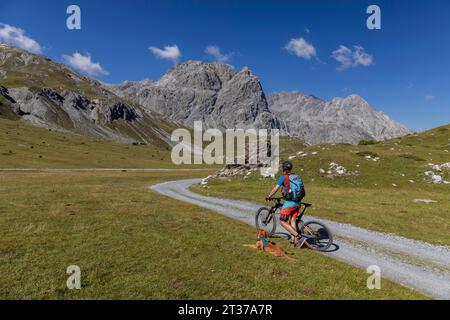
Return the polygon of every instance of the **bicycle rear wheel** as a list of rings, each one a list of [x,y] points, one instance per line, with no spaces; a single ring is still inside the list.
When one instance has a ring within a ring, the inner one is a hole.
[[[305,244],[311,249],[318,251],[325,251],[332,245],[333,241],[333,237],[331,231],[323,224],[317,221],[310,221],[303,224],[299,224],[299,231],[300,229],[302,234],[306,239]]]
[[[271,237],[275,234],[276,226],[276,220],[274,215],[269,208],[263,207],[258,210],[256,215],[255,217],[255,221],[256,229],[259,230],[263,229],[266,233],[267,237]]]

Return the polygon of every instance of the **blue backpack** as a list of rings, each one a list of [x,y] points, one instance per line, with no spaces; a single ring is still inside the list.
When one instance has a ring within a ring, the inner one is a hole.
[[[283,196],[288,201],[300,202],[304,197],[305,196],[305,192],[302,180],[300,176],[296,174],[287,174],[285,175],[284,176],[284,186],[285,188]]]

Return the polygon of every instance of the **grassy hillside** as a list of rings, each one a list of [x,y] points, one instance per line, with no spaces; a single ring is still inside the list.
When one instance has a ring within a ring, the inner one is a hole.
[[[18,120],[18,116],[12,111],[10,103],[1,95],[0,96],[0,119]]]
[[[302,175],[307,191],[306,201],[314,204],[310,214],[342,222],[349,223],[375,230],[395,233],[408,237],[438,244],[450,245],[450,184],[434,184],[423,173],[432,170],[427,164],[439,164],[450,162],[450,124],[425,132],[383,142],[356,146],[343,144],[329,145],[316,145],[282,154],[284,160],[302,150],[309,155],[302,157],[297,156],[293,161],[296,171]],[[194,186],[196,191],[209,195],[240,199],[249,199],[260,202],[264,202],[264,197],[275,183],[273,179],[263,179],[256,173],[247,179],[239,178],[212,180],[207,187]],[[346,168],[351,174],[339,176],[332,170],[332,177],[327,174],[331,161]],[[442,172],[434,171],[450,182],[450,172],[445,170]],[[429,199],[437,202],[429,203],[413,202],[417,199]],[[368,155],[378,160],[365,159]]]
[[[104,94],[98,90],[99,84],[94,82],[90,79],[79,74],[62,64],[57,63],[42,55],[34,54],[12,46],[0,46],[0,53],[5,53],[4,60],[0,60],[0,65],[6,73],[6,77],[2,79],[1,85],[9,88],[22,87],[26,87],[37,90],[46,87],[54,88],[60,90],[71,90],[91,99],[97,99],[101,100],[105,98]]]
[[[255,243],[255,231],[252,227],[201,208],[164,197],[148,190],[146,186],[165,180],[189,178],[207,174],[185,172],[145,173],[129,173],[68,173],[60,174],[38,173],[0,173],[0,293],[0,299],[237,299],[418,299],[425,298],[416,292],[384,279],[381,290],[368,290],[366,286],[367,274],[362,270],[355,268],[313,251],[307,250],[296,250],[293,261],[267,256],[241,245]],[[82,290],[69,291],[66,286],[66,267],[74,264],[81,268]]]
[[[159,147],[143,145],[123,144],[107,141],[103,141],[67,132],[54,131],[33,126],[21,121],[13,121],[0,118],[0,168],[136,168],[173,167],[170,155],[169,147]]]
[[[165,168],[169,167],[184,168],[197,168],[220,169],[222,165],[205,166],[191,165],[173,166],[171,158],[171,148],[166,145],[122,144],[109,141],[100,140],[68,132],[55,131],[34,126],[22,121],[11,121],[0,116],[0,168],[136,168]],[[283,152],[288,153],[305,146],[299,140],[282,137],[280,141]],[[0,95],[0,115],[3,109],[1,107],[2,98]],[[204,142],[205,148],[210,142]],[[5,112],[10,109],[6,107]]]
[[[39,102],[47,112],[42,111],[36,116],[50,127],[59,128],[93,137],[111,138],[116,141],[133,141],[144,142],[156,146],[167,146],[166,138],[172,131],[180,126],[164,119],[156,113],[145,111],[138,105],[130,101],[125,100],[115,95],[104,88],[101,83],[94,79],[81,75],[65,65],[56,63],[44,56],[31,53],[13,46],[0,44],[0,67],[3,73],[0,77],[0,86],[7,88],[3,91],[10,93],[12,88],[26,88]],[[85,103],[89,103],[89,110],[84,106],[78,106],[73,98],[69,98],[73,106],[78,112],[75,116],[60,106],[64,100],[59,95],[65,96],[64,91],[75,93],[81,96]],[[0,118],[13,119],[19,119],[12,111],[7,100],[8,94],[4,95],[0,94]],[[111,119],[105,116],[109,114],[116,105],[116,111],[125,108],[129,112],[133,112],[140,116],[134,120],[118,118]],[[95,120],[90,116],[92,112],[104,115]]]

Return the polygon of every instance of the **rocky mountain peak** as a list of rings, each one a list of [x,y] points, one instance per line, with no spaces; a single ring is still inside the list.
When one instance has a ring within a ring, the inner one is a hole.
[[[344,98],[342,98],[338,97],[331,100],[332,104],[337,106],[352,107],[361,107],[370,108],[369,103],[364,99],[360,96],[356,94],[352,94]]]
[[[255,74],[247,67],[244,67],[243,69],[236,74],[235,74],[234,78],[245,81],[252,81],[257,82],[260,84],[259,80]]]
[[[273,94],[268,97],[269,108],[276,118],[280,120],[282,129],[285,134],[298,137],[309,143],[338,142],[353,143],[357,143],[361,140],[383,140],[400,136],[410,133],[408,129],[381,113],[371,108],[368,102],[358,95],[354,94],[344,98],[335,98],[330,101],[324,101],[312,96],[308,96],[295,92],[285,93],[284,92]]]
[[[260,128],[274,128],[274,120],[269,110],[265,96],[259,81],[248,68],[243,68],[238,74],[229,64],[209,63],[191,60],[171,67],[168,71],[160,80],[150,83],[144,89],[137,84],[124,88],[117,87],[110,89],[120,96],[137,102],[147,110],[155,111],[172,120],[191,126],[197,120],[203,121],[205,127],[212,127],[222,129],[238,127],[243,128],[253,127]]]
[[[189,61],[173,66],[157,83],[157,85],[163,86],[186,87],[201,90],[213,90],[217,91],[221,89],[223,83],[229,81],[236,73],[234,69],[230,66],[225,64],[207,63],[189,60]]]
[[[290,92],[283,92],[273,93],[266,98],[268,99],[269,109],[273,106],[277,106],[282,109],[283,109],[287,112],[295,112],[295,106],[315,106],[324,101],[312,95],[306,95],[300,92],[296,91],[292,91]]]

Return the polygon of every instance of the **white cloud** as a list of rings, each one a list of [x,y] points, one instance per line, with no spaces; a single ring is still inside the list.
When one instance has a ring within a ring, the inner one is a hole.
[[[430,101],[435,99],[435,96],[431,95],[428,95],[424,97],[426,100]]]
[[[291,39],[285,47],[284,47],[288,52],[297,56],[305,59],[310,60],[311,58],[316,56],[316,49],[310,44],[302,38],[294,38],[296,39]]]
[[[25,35],[25,31],[19,28],[2,23],[0,23],[0,40],[28,51],[35,53],[42,53],[42,47],[36,41],[29,37]]]
[[[358,45],[354,46],[352,50],[347,47],[341,44],[339,48],[332,52],[332,57],[340,63],[339,70],[343,70],[347,69],[351,67],[365,66],[369,66],[373,64],[373,56],[365,52],[364,48]]]
[[[171,45],[173,46],[167,45],[169,46],[164,46],[164,50],[153,46],[149,47],[149,49],[154,55],[160,59],[164,59],[171,60],[176,63],[181,56],[181,53],[177,45]]]
[[[82,72],[91,76],[108,75],[109,73],[108,71],[104,70],[100,64],[92,62],[90,54],[83,55],[77,52],[70,55],[63,55],[64,61],[74,68]]]
[[[212,56],[216,62],[221,63],[227,63],[230,61],[233,54],[234,53],[223,54],[218,46],[210,45],[205,49],[205,53]]]
[[[332,56],[332,57],[340,63],[340,67],[341,69],[345,69],[353,65],[352,51],[345,46],[341,45],[337,50],[333,51]]]
[[[355,65],[369,66],[373,64],[373,56],[365,52],[363,47],[361,46],[354,46],[355,49],[353,54],[354,60]]]

